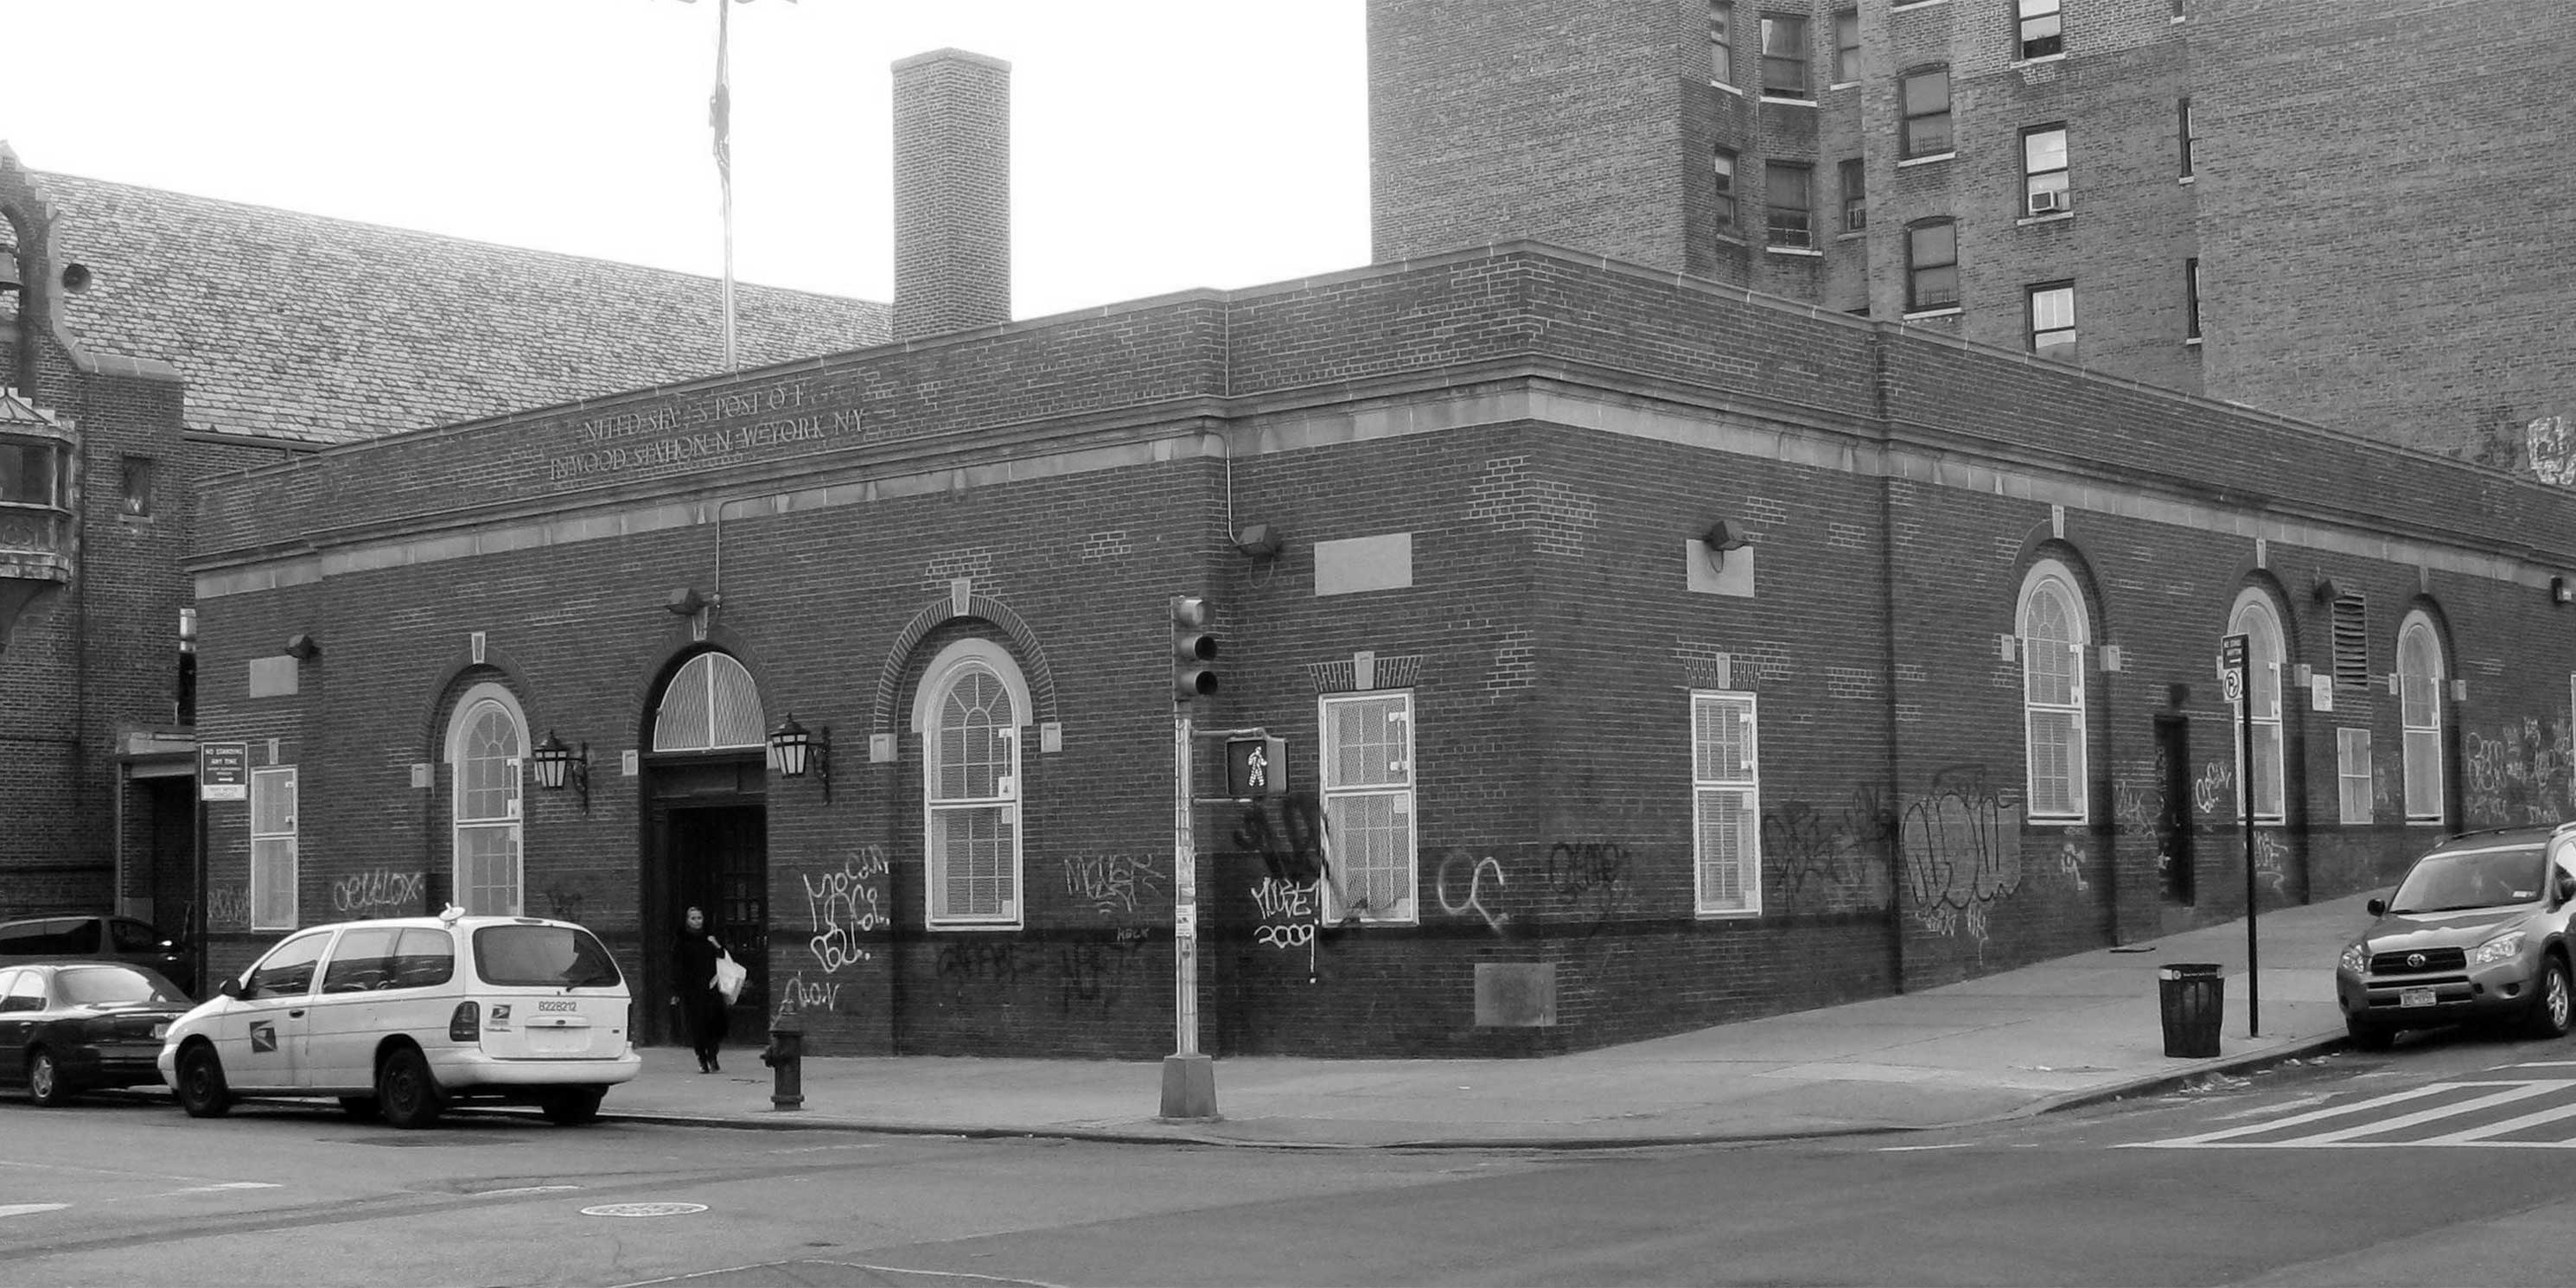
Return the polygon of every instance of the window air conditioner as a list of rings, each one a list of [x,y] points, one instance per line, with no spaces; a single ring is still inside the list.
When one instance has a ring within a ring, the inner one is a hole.
[[[2065,190],[2044,190],[2028,193],[2028,210],[2031,215],[2037,215],[2066,212],[2070,207]]]

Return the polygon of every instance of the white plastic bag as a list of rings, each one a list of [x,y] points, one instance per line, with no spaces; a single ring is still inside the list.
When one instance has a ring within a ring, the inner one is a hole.
[[[728,1004],[738,1002],[748,971],[735,961],[727,951],[720,956],[715,966],[714,984]]]

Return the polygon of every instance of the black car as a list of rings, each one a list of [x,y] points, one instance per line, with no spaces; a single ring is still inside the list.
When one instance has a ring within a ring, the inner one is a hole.
[[[93,914],[59,914],[0,923],[0,968],[34,962],[94,959],[144,967],[177,984],[184,994],[195,996],[195,983],[190,954],[174,940],[148,924],[129,917]]]
[[[195,1005],[169,981],[147,968],[107,962],[67,962],[0,967],[0,1085],[23,1085],[38,1106],[55,1106],[84,1089],[161,1084],[157,1062],[169,1024]]]

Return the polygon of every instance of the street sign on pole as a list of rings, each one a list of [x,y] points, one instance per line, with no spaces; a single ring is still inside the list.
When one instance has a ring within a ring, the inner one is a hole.
[[[2242,803],[2240,822],[2244,848],[2248,966],[2247,987],[2249,1037],[2259,1036],[2259,947],[2257,934],[2258,898],[2254,825],[2256,805],[2252,715],[2255,703],[2247,691],[2250,639],[2246,633],[2234,633],[2222,637],[2222,680],[2226,699],[2236,707],[2239,736],[2240,799]]]
[[[201,801],[247,801],[248,745],[245,741],[200,743],[199,787]]]

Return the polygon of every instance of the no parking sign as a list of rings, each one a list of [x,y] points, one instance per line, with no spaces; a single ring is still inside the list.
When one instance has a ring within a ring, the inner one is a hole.
[[[2232,704],[2243,700],[2246,681],[2249,635],[2241,633],[2225,635],[2222,639],[2222,691],[2225,700]]]

